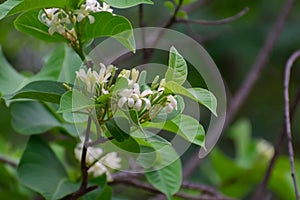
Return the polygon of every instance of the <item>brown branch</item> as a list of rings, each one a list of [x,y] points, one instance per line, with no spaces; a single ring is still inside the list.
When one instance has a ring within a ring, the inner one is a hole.
[[[246,6],[245,8],[235,15],[230,17],[219,20],[212,21],[208,20],[194,19],[175,19],[175,22],[180,23],[191,23],[205,25],[220,25],[229,23],[234,21],[240,18],[246,14],[249,10],[248,6],[247,8]]]
[[[76,200],[80,197],[89,192],[98,188],[98,186],[94,186],[88,187],[88,167],[86,163],[87,147],[88,149],[87,144],[88,142],[90,137],[91,121],[92,120],[90,116],[88,118],[86,132],[84,141],[83,146],[81,158],[81,166],[82,180],[80,188],[70,196],[69,200]]]
[[[270,161],[267,168],[262,181],[260,185],[255,194],[254,194],[252,199],[255,200],[260,199],[264,199],[264,195],[268,184],[268,182],[271,176],[272,171],[275,165],[275,163],[280,154],[281,153],[283,144],[286,138],[285,137],[285,128],[284,130],[285,124],[283,124],[283,126],[279,134],[278,133],[278,138],[274,146],[275,151],[273,156]],[[300,101],[300,88],[299,88],[294,101],[292,104],[290,112],[291,114],[291,120],[293,119],[298,105],[299,105]]]
[[[268,60],[276,42],[279,36],[282,31],[285,24],[295,2],[295,0],[287,0],[283,7],[268,35],[263,46],[258,53],[254,63],[251,68],[251,70],[248,74],[246,78],[232,99],[228,109],[224,129],[227,128],[237,113],[243,103],[250,93],[254,85],[258,79],[261,73],[264,68],[267,61]],[[188,161],[186,166],[184,168],[185,174],[184,178],[186,179],[198,166],[200,162],[197,151]]]
[[[163,28],[168,28],[172,26],[176,21],[176,18],[177,14],[179,11],[182,5],[183,1],[184,0],[179,0],[179,2],[176,8],[175,9],[175,10],[173,14],[170,18],[166,24],[166,25],[163,26]]]
[[[293,181],[296,198],[298,200],[300,199],[297,183],[296,178],[295,171],[294,154],[292,138],[291,123],[290,115],[289,94],[289,85],[291,73],[291,69],[296,59],[300,57],[300,50],[294,52],[290,58],[289,58],[285,68],[284,85],[284,93],[285,113],[285,127],[286,135],[288,142],[288,148],[291,171],[291,174]]]
[[[0,156],[0,162],[7,164],[15,168],[19,165],[17,163],[2,156]]]
[[[200,191],[206,194],[210,194],[214,196],[197,196],[191,195],[184,193],[179,192],[174,195],[174,196],[179,197],[184,199],[195,200],[213,200],[211,199],[218,200],[228,200],[230,199],[221,195],[217,192],[212,192],[216,190],[212,190],[209,186],[205,186],[196,184],[187,183],[183,183],[183,187]],[[147,183],[140,181],[136,179],[127,177],[127,178],[118,178],[114,176],[113,175],[114,181],[110,183],[108,183],[112,185],[115,184],[124,184],[128,186],[128,185],[148,191],[153,193],[157,193],[162,194],[159,190],[155,188],[151,185]],[[209,191],[205,191],[208,189],[209,187]]]

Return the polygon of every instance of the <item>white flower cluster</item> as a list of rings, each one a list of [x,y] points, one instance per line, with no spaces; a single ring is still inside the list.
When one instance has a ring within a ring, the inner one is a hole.
[[[95,22],[95,21],[94,17],[89,14],[91,13],[100,12],[104,11],[112,13],[113,11],[110,7],[109,5],[104,2],[102,8],[100,4],[97,0],[87,0],[86,3],[82,4],[80,8],[80,9],[74,11],[74,13],[76,16],[77,21],[80,22],[85,18],[88,17],[89,21],[91,24]]]
[[[100,63],[100,68],[99,73],[98,73],[90,68],[87,71],[87,72],[83,69],[82,68],[78,71],[74,72],[76,73],[77,82],[79,79],[83,84],[85,92],[86,91],[89,93],[95,93],[97,88],[101,89],[100,93],[99,91],[98,94],[99,95],[104,94],[108,94],[108,90],[107,89],[106,84],[111,77],[113,73],[118,69],[112,65],[108,65],[107,67],[102,63]]]
[[[130,109],[134,109],[138,112],[140,119],[149,120],[153,119],[162,111],[169,113],[173,111],[178,109],[177,104],[176,98],[172,95],[168,95],[164,94],[166,81],[163,79],[157,84],[159,77],[157,76],[153,81],[151,87],[145,85],[141,88],[138,82],[138,80],[140,73],[137,69],[133,69],[131,70],[122,70],[118,76],[118,78],[124,77],[128,82],[128,87],[117,91],[113,94],[114,96],[113,102],[115,102],[117,107],[124,109],[128,108]],[[104,64],[100,63],[100,69],[99,73],[98,73],[90,68],[86,71],[83,68],[76,72],[76,78],[77,84],[88,97],[96,99],[102,95],[109,94],[111,91],[112,85],[112,81],[117,68],[111,65],[106,67]],[[116,107],[112,105],[112,109],[113,111]]]
[[[128,81],[129,88],[124,89],[119,92],[120,99],[118,101],[118,107],[123,108],[126,104],[129,108],[133,108],[138,111],[143,110],[148,110],[151,118],[153,118],[165,107],[167,113],[171,113],[174,109],[177,110],[177,101],[173,95],[169,95],[164,98],[163,94],[164,90],[165,83],[165,79],[162,79],[159,84],[157,90],[155,86],[159,78],[157,75],[154,80],[152,84],[153,87],[146,89],[142,91],[137,81],[139,76],[139,71],[135,69],[130,70],[125,70],[121,71],[119,77],[125,77]]]
[[[112,169],[120,169],[121,167],[121,158],[119,157],[118,156],[116,152],[111,152],[104,155],[102,150],[101,148],[93,147],[89,147],[88,150],[86,158],[86,163],[89,165],[93,165],[89,168],[88,172],[92,174],[95,177],[102,176],[105,172],[108,181],[112,181],[111,170]],[[75,155],[75,158],[80,161],[81,161],[81,156],[83,148],[83,142],[79,142],[81,143],[78,143],[74,151]]]
[[[112,13],[113,11],[110,7],[109,5],[104,2],[103,2],[101,7],[100,3],[96,0],[86,0],[86,2],[82,4],[81,3],[80,9],[74,10],[72,13],[71,11],[67,12],[65,10],[58,8],[52,8],[42,10],[44,11],[41,16],[41,21],[45,23],[49,27],[48,31],[50,35],[52,35],[56,32],[59,32],[57,33],[67,36],[69,40],[70,34],[74,34],[74,29],[73,27],[76,22],[81,22],[86,16],[91,24],[95,22],[95,18],[91,15],[89,14],[97,12],[102,12],[104,11]],[[74,35],[71,36],[75,37]]]

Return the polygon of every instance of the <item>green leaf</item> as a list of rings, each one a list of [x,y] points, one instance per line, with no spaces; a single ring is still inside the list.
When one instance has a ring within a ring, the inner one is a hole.
[[[82,42],[86,42],[92,39],[99,37],[113,37],[116,39],[127,48],[132,51],[135,52],[135,42],[132,27],[129,21],[125,18],[121,16],[113,16],[111,13],[107,12],[99,12],[97,13],[93,13],[92,15],[94,16],[95,20],[94,24],[86,23],[85,26],[84,31],[82,37]]]
[[[166,91],[164,92],[169,93],[171,93],[183,95],[190,98],[195,101],[196,101],[201,104],[207,108],[216,116],[217,116],[216,110],[217,108],[217,101],[215,96],[209,91],[205,89],[201,88],[185,88],[182,86],[173,81],[170,81],[166,83],[165,87]]]
[[[188,15],[187,12],[183,10],[179,10],[177,14],[178,19],[179,18],[188,19]]]
[[[40,11],[35,10],[33,11],[29,11],[20,15],[14,22],[14,24],[17,30],[24,33],[31,35],[39,39],[49,42],[68,42],[68,40],[61,35],[57,33],[52,34],[51,36],[48,32],[49,27],[42,23],[39,19],[39,13]]]
[[[149,182],[157,189],[163,193],[170,199],[180,188],[182,181],[182,168],[180,159],[177,159],[174,162],[170,163],[166,166],[153,171],[147,172],[145,174],[146,177]],[[168,159],[172,158],[172,154],[176,154],[177,158],[178,158],[178,156],[173,148],[169,145],[164,145],[156,143],[152,143],[158,150],[159,148],[158,153],[160,158],[162,162],[161,164],[163,164],[165,160],[170,160]]]
[[[59,8],[63,8],[67,7],[69,8],[73,6],[74,2],[75,1],[69,0],[53,0],[49,1],[41,0],[7,0],[7,1],[0,5],[0,20],[7,16],[8,16],[22,12],[26,12],[32,10],[40,9],[45,8],[50,8],[54,7]]]
[[[117,141],[115,137],[113,140],[110,140],[112,144],[106,143],[106,144],[111,146],[113,143],[113,149],[115,152],[116,148],[115,146],[119,147],[119,148],[128,152],[136,153],[140,153],[140,147],[136,140],[132,137],[130,136],[129,135],[126,139],[121,142]]]
[[[57,127],[61,125],[59,121],[40,103],[38,102],[16,102],[11,105],[12,121],[12,127],[19,133],[27,135],[42,133],[51,129],[54,127]]]
[[[188,141],[194,144],[198,145],[202,147],[205,147],[205,132],[203,126],[195,119],[187,115],[180,114],[180,115],[169,121],[157,123],[151,122],[144,123],[143,126],[145,128],[153,128],[166,130],[174,133],[179,135]]]
[[[181,56],[175,48],[175,47],[172,46],[170,50],[169,57],[169,66],[166,73],[165,77],[167,84],[169,81],[173,81],[180,85],[182,85],[185,81],[187,77],[187,66],[186,62],[183,57],[184,56]]]
[[[0,70],[0,92],[1,92],[3,96],[10,94],[17,90],[24,80],[24,77],[17,72],[7,61],[4,56],[2,50],[2,48],[0,48],[0,61],[1,65]]]
[[[141,4],[152,4],[154,3],[150,0],[105,0],[105,2],[113,7],[118,8],[127,8],[135,6]]]
[[[114,117],[107,121],[105,124],[109,132],[114,138],[116,141],[121,142],[122,142],[129,137],[130,130],[130,126],[129,122],[126,118],[122,117]]]
[[[57,127],[62,129],[68,132],[72,136],[77,136],[77,129],[72,125],[59,120],[59,118],[55,115],[55,111],[50,110],[50,106],[47,107],[39,102],[31,101],[22,101],[20,102],[14,102],[11,106],[12,122],[11,120],[12,126],[18,133],[26,135],[39,134],[43,133],[53,128]]]
[[[118,92],[118,90],[122,90],[123,89],[128,88],[128,80],[126,78],[122,77],[121,77],[117,79],[115,84],[113,88],[113,92]]]
[[[174,4],[170,1],[165,1],[164,5],[167,7],[171,15],[172,13],[173,15],[174,9]]]
[[[54,200],[62,198],[67,195],[74,192],[78,189],[78,185],[70,182],[67,174],[63,166],[50,147],[41,139],[37,136],[31,136],[29,140],[26,148],[22,157],[19,165],[17,171],[19,179],[22,184],[39,193],[48,200]]]
[[[95,107],[95,101],[87,97],[80,92],[76,90],[72,90],[74,91],[69,91],[62,95],[60,102],[60,106],[58,111],[57,111],[58,113],[67,112],[74,112],[79,111],[81,110]]]
[[[0,20],[4,18],[11,10],[22,2],[22,0],[8,0],[6,1],[0,5]]]
[[[32,99],[59,104],[61,96],[68,90],[63,86],[63,83],[54,81],[36,81],[30,83],[18,91],[13,95],[12,99],[24,99],[22,98]]]
[[[57,46],[49,56],[45,59],[45,63],[41,71],[35,76],[34,75],[34,79],[43,79],[63,82],[70,83],[74,83],[75,79],[76,76],[74,72],[79,69],[82,64],[82,62],[79,56],[75,52],[75,51],[66,44],[62,44]]]
[[[48,58],[44,66],[40,72],[36,75],[31,77],[26,77],[17,72],[6,60],[2,53],[1,48],[0,49],[0,61],[1,65],[0,70],[0,91],[3,95],[3,96],[7,101],[8,95],[15,93],[19,89],[23,88],[27,84],[33,81],[44,80],[52,80],[52,81],[56,80],[60,81],[73,82],[75,78],[74,70],[77,70],[81,64],[81,61],[77,54],[73,52],[73,50],[65,45],[61,45],[53,51]]]
[[[250,158],[254,157],[248,154],[252,152],[254,153],[255,151],[251,149],[251,124],[248,120],[244,119],[240,119],[231,126],[229,130],[229,137],[234,141],[236,158],[238,164],[243,167],[248,167],[252,165],[254,160]]]

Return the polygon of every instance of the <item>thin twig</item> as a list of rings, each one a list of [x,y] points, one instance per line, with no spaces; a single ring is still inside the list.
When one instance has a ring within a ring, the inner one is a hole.
[[[140,4],[139,7],[139,27],[142,28],[145,26],[144,17],[144,9],[143,4]],[[144,64],[146,63],[147,55],[147,49],[145,48],[142,49],[143,55],[142,54],[143,58],[142,56],[143,61],[143,65]],[[142,36],[142,45],[144,48],[145,44],[145,34],[144,29],[141,30]]]
[[[286,138],[285,137],[285,124],[283,124],[283,127],[282,127],[274,146],[274,154],[269,163],[265,173],[264,174],[263,180],[262,180],[260,185],[256,192],[253,196],[252,200],[263,199],[264,197],[265,193],[269,180],[271,176],[272,171],[275,165],[275,163],[280,154],[281,153],[283,144]],[[299,88],[294,101],[292,104],[290,112],[291,116],[291,120],[293,120],[294,117],[296,112],[297,106],[299,105],[300,101],[300,88]]]
[[[156,46],[162,37],[166,30],[167,29],[171,27],[176,21],[176,17],[182,5],[183,1],[184,0],[179,0],[179,2],[176,7],[173,14],[165,24],[166,25],[162,25],[162,29],[163,28],[157,35],[157,36],[153,42],[153,45],[151,46]],[[151,49],[150,48],[148,52],[147,50],[147,54],[144,60],[144,63],[148,63],[150,60],[154,52],[154,48]]]
[[[248,6],[247,8],[246,6],[245,8],[235,15],[230,17],[219,20],[209,21],[211,20],[194,19],[175,19],[175,22],[184,23],[192,23],[204,25],[220,25],[229,23],[234,21],[240,18],[246,14],[249,10]]]
[[[179,0],[179,2],[176,8],[175,9],[174,13],[173,14],[168,21],[165,26],[162,27],[164,28],[168,28],[172,26],[175,22],[176,21],[176,17],[182,5],[183,1],[184,0]]]
[[[15,168],[16,168],[18,164],[15,162],[11,160],[9,160],[9,159],[2,156],[0,156],[0,162],[7,164]]]
[[[295,2],[295,0],[287,0],[282,9],[269,33],[266,38],[265,42],[263,46],[258,53],[254,63],[251,68],[251,70],[234,96],[230,104],[229,109],[227,112],[225,127],[229,125],[229,124],[235,116],[241,106],[250,93],[250,92],[260,76],[270,56],[275,44],[279,37],[282,31]]]
[[[287,20],[287,18],[292,9],[295,0],[287,0],[282,9],[268,35],[263,46],[258,53],[254,63],[251,68],[251,70],[232,99],[230,103],[229,108],[227,111],[226,120],[225,124],[224,129],[227,128],[237,113],[243,103],[250,93],[254,85],[258,79],[261,73],[264,68],[267,61],[268,60],[276,42]],[[197,151],[188,161],[184,168],[185,174],[184,178],[186,179],[198,166],[200,162]]]
[[[291,69],[295,61],[299,56],[300,58],[300,50],[294,52],[290,58],[289,58],[285,68],[284,85],[284,93],[285,113],[285,127],[286,135],[288,142],[288,148],[291,171],[291,174],[293,181],[296,198],[298,200],[300,199],[297,183],[295,172],[294,153],[292,140],[291,123],[290,115],[289,94],[289,86]]]

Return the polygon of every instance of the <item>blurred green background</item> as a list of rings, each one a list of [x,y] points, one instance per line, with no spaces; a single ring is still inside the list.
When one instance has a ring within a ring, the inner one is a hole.
[[[263,138],[271,143],[276,140],[283,124],[284,115],[283,110],[283,74],[285,63],[292,52],[300,48],[300,3],[296,2],[292,12],[260,78],[233,122],[234,126],[224,131],[215,151],[203,161],[193,176],[193,181],[212,185],[219,189],[227,195],[242,199],[249,198],[259,183],[266,167],[269,157],[258,151],[256,147],[259,138]],[[225,25],[207,26],[195,24],[186,25],[182,24],[175,24],[171,28],[191,36],[202,44],[216,63],[225,81],[228,91],[228,101],[239,87],[249,71],[273,24],[280,11],[284,1],[256,0],[237,1],[233,0],[220,1],[208,0],[203,0],[203,5],[190,7],[187,4],[184,8],[188,10],[188,18],[214,20],[220,19],[234,15],[247,6],[250,10],[246,15],[235,21]],[[56,44],[51,44],[40,41],[16,31],[13,26],[13,16],[0,21],[0,43],[7,60],[19,71],[26,74],[38,72],[43,64],[43,58],[55,48]],[[2,101],[0,105],[0,153],[17,160],[26,144],[27,138],[15,133],[10,124],[11,115]],[[288,199],[293,198],[291,180],[289,176],[289,165],[287,157],[283,156],[279,160],[270,183],[270,194],[272,199]],[[170,17],[169,9],[164,5],[166,1],[154,0],[154,5],[144,5],[145,26],[162,26]],[[300,146],[300,113],[298,108],[292,126],[294,137],[293,139],[298,169],[299,172]],[[138,27],[138,6],[124,10],[115,9],[115,13],[123,15],[129,19],[134,27]],[[291,100],[300,87],[300,80],[298,76],[300,72],[299,61],[297,61],[292,72],[291,87]],[[120,199],[132,199],[132,189],[125,192],[125,188],[118,188]],[[0,198],[7,191],[14,191],[11,185],[0,181]],[[236,142],[241,135],[246,145],[239,148]],[[7,170],[11,170],[0,162],[0,174]],[[20,188],[19,192],[23,198],[32,198]],[[184,160],[192,153],[193,149],[185,155]],[[12,174],[10,180],[13,186],[13,172],[8,172]],[[162,59],[160,54],[154,54],[159,57],[152,60]],[[281,188],[275,185],[281,183]],[[245,179],[239,178],[243,175]]]

